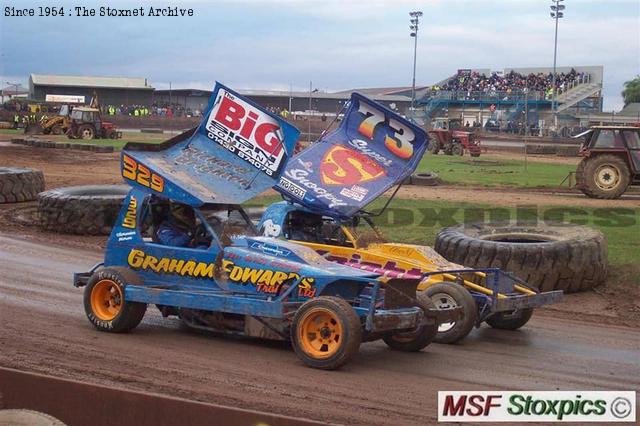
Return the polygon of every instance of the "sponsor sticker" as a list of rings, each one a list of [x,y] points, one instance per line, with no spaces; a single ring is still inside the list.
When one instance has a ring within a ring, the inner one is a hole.
[[[343,188],[340,192],[340,194],[348,198],[353,199],[357,201],[363,201],[364,197],[368,194],[369,190],[363,187],[354,184],[351,188]]]
[[[438,422],[445,422],[571,422],[636,422],[636,391],[438,391]]]
[[[303,199],[306,194],[306,190],[292,182],[284,177],[280,178],[279,186],[290,194],[299,199]]]
[[[221,88],[207,120],[206,129],[207,137],[264,173],[271,176],[279,170],[285,157],[284,138],[280,125],[274,118],[222,88]]]

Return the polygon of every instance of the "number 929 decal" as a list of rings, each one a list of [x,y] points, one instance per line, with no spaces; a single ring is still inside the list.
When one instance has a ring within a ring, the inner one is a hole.
[[[122,173],[123,177],[158,192],[163,192],[164,188],[164,179],[159,175],[150,171],[147,167],[139,163],[135,159],[123,154]]]

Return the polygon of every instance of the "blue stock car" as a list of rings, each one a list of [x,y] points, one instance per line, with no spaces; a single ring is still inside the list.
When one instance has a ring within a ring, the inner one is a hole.
[[[361,342],[382,339],[392,348],[405,351],[420,351],[432,341],[440,324],[458,317],[460,309],[438,310],[430,302],[416,299],[417,279],[380,279],[380,274],[355,269],[327,261],[310,248],[289,242],[257,235],[256,229],[240,204],[275,185],[284,169],[299,133],[295,128],[224,86],[217,83],[202,123],[197,129],[184,133],[159,145],[128,144],[122,152],[121,173],[131,188],[107,244],[104,261],[87,272],[74,274],[74,286],[84,288],[84,306],[88,319],[99,331],[128,332],[141,322],[148,305],[155,305],[164,316],[174,315],[193,328],[267,338],[290,340],[297,355],[310,367],[333,369],[345,364],[357,351]],[[178,210],[187,218],[181,229],[189,242],[180,246],[169,245],[159,237],[158,230],[178,217]]]

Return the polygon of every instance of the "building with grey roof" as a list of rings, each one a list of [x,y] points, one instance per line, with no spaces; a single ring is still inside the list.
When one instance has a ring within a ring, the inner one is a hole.
[[[95,92],[98,96],[101,105],[152,105],[154,88],[149,84],[147,78],[105,77],[59,75],[29,74],[29,90],[30,98],[39,101],[46,101],[47,97],[60,99],[60,96],[84,97],[84,102],[88,103]]]

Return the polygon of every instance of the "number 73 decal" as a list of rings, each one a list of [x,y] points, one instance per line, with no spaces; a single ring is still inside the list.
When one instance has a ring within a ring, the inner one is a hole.
[[[162,192],[164,188],[164,179],[159,175],[150,171],[147,167],[139,163],[134,159],[126,155],[123,155],[122,170],[122,176],[127,179],[129,179],[141,185],[152,189],[158,192]]]
[[[384,144],[387,149],[396,156],[403,159],[408,159],[412,157],[414,151],[413,146],[415,135],[413,131],[409,128],[395,119],[391,118],[388,121],[388,127],[392,130],[392,134],[385,135],[384,140]],[[372,106],[363,102],[359,102],[358,112],[364,114],[365,118],[358,127],[358,132],[372,141],[374,138],[374,132],[377,126],[385,122],[385,114]]]

